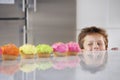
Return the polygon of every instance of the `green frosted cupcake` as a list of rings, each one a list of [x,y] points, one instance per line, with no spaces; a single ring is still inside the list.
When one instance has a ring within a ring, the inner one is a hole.
[[[39,58],[45,58],[50,57],[52,52],[53,52],[53,48],[49,45],[45,44],[40,44],[36,46],[37,54]]]

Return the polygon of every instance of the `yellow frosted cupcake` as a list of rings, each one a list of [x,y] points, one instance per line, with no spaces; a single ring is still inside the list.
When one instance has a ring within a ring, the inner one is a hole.
[[[19,48],[20,52],[22,58],[26,59],[30,59],[34,58],[36,53],[36,49],[34,45],[30,44],[25,44],[23,45]]]
[[[45,44],[40,44],[36,46],[37,54],[39,58],[45,58],[50,57],[52,52],[53,52],[53,48],[49,45]]]

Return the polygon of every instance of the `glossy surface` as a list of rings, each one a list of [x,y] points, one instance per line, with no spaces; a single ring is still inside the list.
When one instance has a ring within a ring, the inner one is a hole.
[[[31,59],[23,59],[15,61],[1,61],[0,64],[0,80],[119,80],[120,78],[120,58],[120,51],[110,51],[108,52],[88,52],[79,54],[79,56],[63,57],[53,57],[49,58]]]

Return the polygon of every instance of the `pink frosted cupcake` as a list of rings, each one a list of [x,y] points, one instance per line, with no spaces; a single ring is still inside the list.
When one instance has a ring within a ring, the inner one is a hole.
[[[59,42],[52,45],[54,55],[57,56],[67,56],[68,48],[69,47],[65,44],[61,42]]]
[[[71,55],[77,55],[81,50],[78,43],[74,42],[70,41],[72,42],[70,42],[66,44],[68,47],[68,53],[66,54]]]

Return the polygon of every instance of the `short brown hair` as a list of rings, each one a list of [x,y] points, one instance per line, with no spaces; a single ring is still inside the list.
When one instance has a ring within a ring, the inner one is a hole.
[[[87,35],[92,34],[96,33],[94,34],[101,34],[105,39],[105,46],[107,51],[108,45],[108,36],[105,29],[100,28],[95,26],[93,26],[89,27],[83,28],[78,36],[78,40],[79,46],[82,48],[80,49],[84,49],[83,42],[84,44],[84,37]]]

